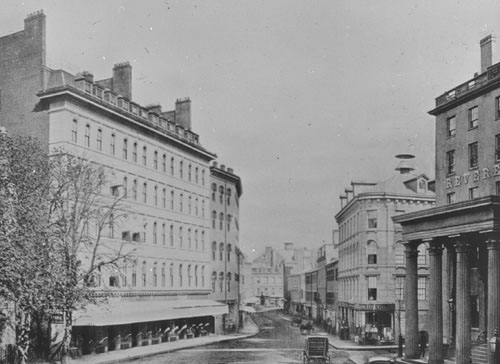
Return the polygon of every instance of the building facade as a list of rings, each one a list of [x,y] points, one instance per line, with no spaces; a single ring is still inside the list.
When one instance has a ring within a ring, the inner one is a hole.
[[[265,252],[252,261],[252,283],[254,290],[254,295],[260,302],[262,304],[273,307],[284,307],[283,282],[283,266],[284,258],[280,255],[271,247],[266,247]]]
[[[429,363],[443,363],[443,345],[450,346],[449,356],[454,357],[457,364],[468,364],[472,353],[472,339],[485,331],[488,339],[492,337],[495,329],[500,327],[500,228],[498,224],[500,208],[500,123],[500,63],[493,64],[493,38],[489,35],[480,41],[481,57],[481,70],[471,79],[435,98],[435,108],[428,112],[435,117],[436,167],[436,184],[437,206],[431,209],[395,217],[394,221],[402,225],[406,251],[406,272],[414,272],[417,268],[417,251],[422,244],[429,243],[431,282],[429,308],[430,321],[429,332]],[[418,334],[419,318],[408,309],[418,307],[418,284],[413,277],[407,276],[405,287],[406,321],[406,339],[405,356],[410,359],[418,357]],[[493,359],[490,352],[489,363],[498,362]]]
[[[435,201],[434,185],[424,174],[416,175],[412,173],[413,168],[403,158],[396,169],[399,173],[386,180],[379,182],[352,182],[350,187],[345,190],[346,194],[340,196],[342,208],[335,217],[339,227],[339,265],[338,270],[339,300],[338,304],[343,326],[348,326],[348,332],[342,336],[364,343],[374,344],[383,341],[392,341],[399,333],[399,327],[404,326],[404,321],[397,320],[404,294],[403,285],[406,274],[403,254],[404,248],[399,225],[392,222],[391,217],[405,212],[425,209],[433,206]],[[422,247],[419,253],[418,282],[420,289],[419,299],[420,303],[418,314],[421,319],[421,330],[426,330],[428,290],[428,264],[427,251]],[[401,155],[402,158],[414,156]]]
[[[27,16],[23,30],[0,38],[0,125],[6,127],[9,133],[36,136],[49,150],[60,149],[101,165],[109,177],[109,184],[103,194],[124,197],[123,219],[108,229],[107,243],[131,245],[135,249],[133,255],[124,260],[119,269],[103,270],[97,278],[96,295],[103,291],[110,297],[105,305],[88,307],[74,313],[73,346],[79,346],[84,354],[128,348],[198,335],[209,332],[223,333],[223,318],[228,312],[227,305],[212,299],[213,292],[210,281],[212,272],[210,202],[211,169],[209,163],[217,156],[200,145],[199,136],[192,130],[189,98],[176,100],[175,110],[163,111],[160,105],[142,106],[132,100],[132,67],[128,62],[114,65],[111,78],[96,80],[88,71],[75,75],[63,70],[53,70],[46,65],[45,28],[46,17],[41,11]],[[241,194],[241,185],[235,185],[231,202]],[[230,259],[236,261],[236,249],[232,249]],[[214,178],[225,173],[214,170]],[[233,228],[229,239],[237,239]],[[231,227],[238,223],[233,219]]]
[[[243,255],[240,251],[239,244],[239,200],[242,194],[242,187],[240,179],[231,168],[227,168],[214,162],[210,168],[210,186],[211,190],[210,203],[211,224],[210,228],[211,260],[211,285],[212,291],[211,298],[228,305],[229,311],[228,315],[224,317],[224,331],[229,332],[237,329],[239,325],[239,307],[241,300],[241,286],[243,267]]]

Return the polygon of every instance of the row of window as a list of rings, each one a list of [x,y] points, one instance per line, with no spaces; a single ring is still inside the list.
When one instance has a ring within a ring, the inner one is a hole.
[[[267,288],[269,287],[262,287],[264,288],[257,287],[256,290],[256,294],[257,296],[261,296],[261,294],[274,296],[275,295],[281,295],[283,290],[282,287],[276,287],[278,288],[273,287]]]
[[[152,168],[182,179],[186,178],[188,181],[205,186],[206,173],[204,168],[189,163],[185,165],[182,159],[178,161],[177,171],[176,173],[175,159],[172,155],[168,161],[167,153],[162,153],[155,149],[151,157],[148,152],[147,145],[142,146],[140,158],[138,155],[139,151],[139,147],[137,142],[133,142],[130,147],[128,138],[123,138],[122,143],[122,158],[127,160],[131,157],[131,162],[140,163],[145,166],[149,166],[148,162],[149,158],[153,158],[150,167]],[[91,127],[89,123],[85,124],[84,140],[84,147],[91,148]],[[103,151],[103,133],[102,128],[98,128],[95,137],[96,142],[95,146],[98,151]],[[111,132],[109,142],[109,153],[116,156],[117,140],[116,134]],[[74,118],[71,139],[73,143],[78,143],[78,120]],[[131,146],[131,156],[129,156],[129,149]]]
[[[109,276],[109,287],[134,287],[155,288],[159,287],[166,288],[180,288],[184,287],[191,288],[201,288],[205,287],[205,265],[190,264],[160,263],[154,262],[148,266],[147,261],[141,263],[135,262],[124,263],[121,268],[119,274],[113,274]],[[101,280],[101,274],[97,274],[97,286],[104,284]]]
[[[215,261],[217,260],[217,247],[219,247],[218,252],[219,250],[219,260],[222,261],[224,260],[224,243],[222,242],[218,244],[214,240],[212,243],[212,260]],[[227,262],[231,262],[232,246],[229,242],[226,247],[226,256]],[[237,255],[237,251],[235,249],[234,254]]]
[[[477,105],[473,107],[468,109],[467,119],[468,123],[468,129],[470,130],[478,128],[479,124],[479,109]],[[456,114],[447,118],[447,138],[451,138],[456,136],[456,129],[457,125],[456,120]],[[498,113],[498,105],[497,107],[497,115]],[[497,106],[498,104],[498,97],[497,99]]]
[[[224,219],[226,222],[226,228],[228,232],[231,231],[231,224],[233,216],[231,214],[227,214],[225,219],[224,213],[222,212],[221,211],[218,215],[216,211],[212,211],[212,229],[216,229],[217,227],[217,216],[219,219],[219,229],[222,230],[224,229]],[[238,225],[237,218],[235,218],[234,222],[237,230],[239,228]]]
[[[200,232],[196,229],[190,227],[185,229],[183,226],[179,226],[176,232],[174,225],[170,224],[167,228],[167,223],[161,223],[161,225],[155,221],[152,225],[151,235],[153,245],[159,245],[191,249],[200,250],[205,250],[205,231]],[[141,233],[132,233],[129,231],[122,231],[122,240],[141,242],[147,242],[148,237],[145,231]],[[110,237],[113,237],[113,230],[111,230]]]
[[[212,183],[211,188],[211,197],[213,202],[217,202],[217,193],[219,196],[219,203],[223,204],[224,202],[224,195],[226,195],[226,203],[228,206],[231,205],[231,200],[232,192],[231,188],[227,188],[225,189],[222,185],[217,188],[217,184],[216,183]],[[236,196],[235,194],[235,198],[237,205],[238,203],[237,194]]]
[[[473,142],[468,145],[468,165],[469,169],[474,169],[478,167],[478,142]],[[456,172],[456,150],[450,150],[446,152],[447,175],[454,175]],[[496,161],[500,161],[500,135],[495,136],[496,144],[495,155]]]
[[[360,214],[355,214],[339,226],[340,240],[343,241],[349,237],[353,235],[361,229],[359,225],[360,221]],[[366,220],[367,226],[366,224],[367,229],[377,229],[378,224],[377,221],[377,210],[366,210]]]
[[[202,197],[188,195],[186,199],[185,192],[176,192],[173,188],[167,191],[167,188],[157,184],[154,185],[151,192],[148,182],[143,182],[140,192],[138,187],[142,184],[136,179],[132,179],[129,192],[129,179],[126,175],[121,186],[112,186],[110,189],[110,193],[117,198],[120,194],[120,188],[122,188],[122,193],[124,198],[142,202],[146,204],[150,203],[156,207],[167,208],[173,211],[176,210],[181,213],[186,213],[190,215],[198,216],[204,218],[205,216],[205,199]]]
[[[216,289],[217,277],[219,277],[219,290],[220,292],[224,292],[224,273],[220,272],[218,275],[216,271],[212,271],[212,292],[215,293]],[[233,275],[229,271],[226,275],[226,286],[225,288],[227,292],[231,292],[231,287]],[[236,272],[234,275],[234,280],[235,282],[239,282],[240,278],[238,274]],[[244,276],[242,276],[242,284],[244,284]]]

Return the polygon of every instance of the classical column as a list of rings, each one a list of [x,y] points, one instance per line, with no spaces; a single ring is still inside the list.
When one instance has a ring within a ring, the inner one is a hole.
[[[410,359],[415,359],[419,357],[419,343],[418,320],[418,298],[417,293],[418,275],[417,266],[418,248],[419,242],[411,242],[406,244],[405,245],[406,265],[405,288],[405,319],[406,323],[405,354],[405,358]]]
[[[487,325],[487,339],[489,340],[493,335],[495,329],[500,327],[500,240],[489,239],[487,243],[488,255],[488,281],[487,316],[488,320]],[[491,353],[489,353],[490,357]]]
[[[457,264],[456,299],[456,364],[470,364],[471,348],[471,325],[470,312],[471,308],[470,297],[470,263],[469,259],[470,247],[466,242],[457,242],[456,247]]]
[[[443,357],[443,319],[442,296],[442,253],[443,249],[441,244],[432,243],[429,249],[430,265],[430,279],[429,286],[430,290],[429,295],[429,313],[428,317],[429,331],[429,364],[441,364],[444,362]]]

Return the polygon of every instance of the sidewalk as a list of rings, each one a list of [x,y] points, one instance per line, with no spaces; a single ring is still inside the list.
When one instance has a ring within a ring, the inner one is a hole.
[[[108,352],[101,354],[86,355],[76,359],[69,361],[74,364],[85,364],[89,363],[96,364],[104,364],[119,363],[133,359],[156,355],[162,353],[166,353],[189,348],[208,345],[223,342],[247,338],[255,335],[259,332],[259,328],[250,317],[245,321],[243,329],[239,333],[224,335],[213,335],[164,343],[153,345],[132,348],[130,349]]]

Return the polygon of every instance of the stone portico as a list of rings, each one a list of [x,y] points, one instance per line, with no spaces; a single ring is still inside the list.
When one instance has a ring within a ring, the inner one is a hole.
[[[430,268],[429,315],[429,364],[442,364],[446,355],[442,344],[449,346],[454,355],[457,364],[470,364],[473,326],[480,332],[487,331],[487,338],[492,337],[495,329],[500,327],[500,196],[489,196],[480,198],[401,215],[393,217],[394,222],[401,224],[403,231],[403,239],[406,243],[406,278],[405,293],[406,315],[406,338],[405,359],[415,359],[419,357],[419,349],[417,279],[417,268],[418,246],[424,242],[429,244]]]

